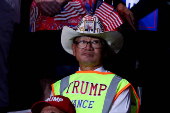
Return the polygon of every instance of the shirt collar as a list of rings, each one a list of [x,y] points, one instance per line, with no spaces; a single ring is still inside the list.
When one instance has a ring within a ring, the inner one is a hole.
[[[98,68],[93,71],[103,72],[107,72],[109,71],[105,70],[103,66],[102,66]],[[79,66],[79,71],[81,71],[80,68]]]

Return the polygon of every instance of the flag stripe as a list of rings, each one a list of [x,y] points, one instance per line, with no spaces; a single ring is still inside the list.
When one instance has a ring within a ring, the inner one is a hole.
[[[83,8],[79,2],[70,2],[64,7],[65,11],[62,11],[61,14],[58,14],[56,15],[54,20],[67,20],[73,17],[77,17],[77,16],[86,14],[87,13],[84,8]]]
[[[96,8],[95,15],[96,16],[103,21],[109,16],[107,15],[111,15],[109,14],[113,11],[113,7],[104,2],[103,2],[99,8],[97,10]]]
[[[117,17],[116,19],[114,15],[113,17],[112,13],[108,19],[112,20],[112,22],[114,22],[116,27],[120,26],[119,22],[117,21]]]
[[[103,9],[107,11],[108,12],[114,11],[113,10],[114,8],[112,6],[111,10],[109,7],[109,10],[107,6],[106,8],[106,4],[102,4],[104,5],[101,5],[101,9]]]
[[[69,3],[65,6],[64,7],[65,10],[70,10],[68,9],[73,8],[78,9],[82,7],[81,4],[75,4]]]
[[[85,14],[86,12],[85,11],[81,12],[75,11],[75,10],[70,12],[66,12],[55,16],[57,18],[64,18],[62,19],[69,17],[70,15],[79,14]]]
[[[102,19],[103,22],[107,17],[108,15],[107,14],[102,12],[103,11],[98,10],[100,11],[96,12],[96,15],[98,15],[98,18]]]
[[[110,9],[108,10],[113,10],[115,8],[105,2],[103,2],[103,6],[107,7],[108,8]]]
[[[56,18],[53,20],[68,20],[69,18],[76,17],[80,14],[78,13],[74,13],[73,11],[73,13],[68,16],[68,17],[63,18],[59,17],[61,18]]]
[[[123,24],[123,22],[119,16],[119,15],[114,12],[113,12],[111,16],[114,17],[112,16],[116,17],[116,20],[121,24]]]
[[[99,9],[98,12],[100,15],[102,13],[103,14],[107,17],[109,14],[110,16],[110,12],[107,11],[103,9]]]

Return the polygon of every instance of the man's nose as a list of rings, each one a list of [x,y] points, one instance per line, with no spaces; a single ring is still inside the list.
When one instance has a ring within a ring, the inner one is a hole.
[[[85,49],[89,50],[93,50],[94,48],[92,46],[91,42],[87,42],[86,48]]]

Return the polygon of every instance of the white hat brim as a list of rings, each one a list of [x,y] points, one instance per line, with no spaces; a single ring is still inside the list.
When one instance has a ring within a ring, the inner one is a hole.
[[[61,42],[62,46],[66,52],[67,52],[72,55],[73,55],[72,46],[71,48],[73,41],[73,40],[75,37],[82,36],[92,36],[101,38],[105,40],[106,40],[107,43],[111,49],[114,54],[117,53],[118,53],[118,52],[121,48],[123,44],[123,38],[122,34],[116,31],[111,31],[99,33],[81,33],[77,32],[71,28],[70,28],[66,26],[64,26],[61,34]]]

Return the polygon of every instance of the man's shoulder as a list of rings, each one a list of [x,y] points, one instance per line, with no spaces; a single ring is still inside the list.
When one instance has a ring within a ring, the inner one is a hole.
[[[124,89],[124,90],[130,87],[131,84],[125,79],[122,78],[118,76],[117,77],[121,78],[121,79],[117,87],[117,92],[118,92]]]

